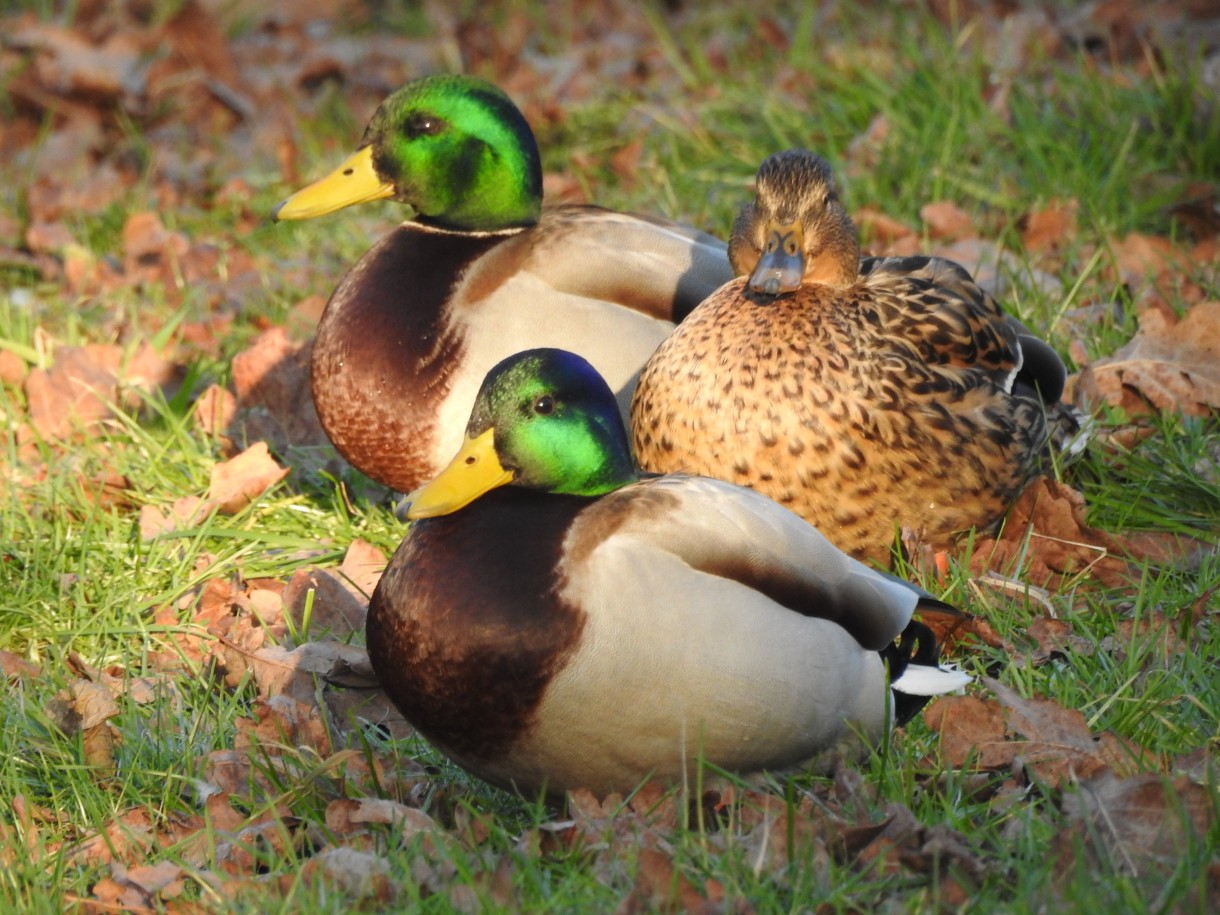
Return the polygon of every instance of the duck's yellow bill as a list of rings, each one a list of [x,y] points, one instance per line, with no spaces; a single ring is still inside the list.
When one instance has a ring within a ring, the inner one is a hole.
[[[490,490],[509,483],[513,478],[513,472],[502,468],[494,447],[494,429],[490,428],[473,439],[468,437],[458,453],[438,476],[407,496],[408,507],[407,517],[411,520],[445,515],[459,510]]]
[[[328,214],[352,205],[391,197],[394,192],[393,184],[378,177],[373,165],[372,145],[362,148],[352,155],[330,174],[300,190],[278,204],[272,212],[272,218],[277,221],[312,218]]]

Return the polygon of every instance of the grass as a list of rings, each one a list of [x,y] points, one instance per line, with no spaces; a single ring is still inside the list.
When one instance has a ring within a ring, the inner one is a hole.
[[[785,50],[761,43],[753,8],[647,13],[659,76],[638,86],[607,84],[538,130],[548,169],[573,172],[598,203],[677,217],[724,235],[759,160],[779,147],[805,145],[826,153],[839,168],[851,207],[873,206],[916,227],[924,203],[949,198],[1031,266],[1060,278],[1061,291],[1014,277],[1009,306],[1064,350],[1070,340],[1058,320],[1070,307],[1124,296],[1101,249],[1128,232],[1175,233],[1166,207],[1220,168],[1220,124],[1197,116],[1198,68],[1193,62],[1147,75],[1072,53],[1029,57],[1007,82],[1007,104],[993,104],[992,36],[975,23],[948,30],[914,9],[803,5],[774,14],[791,39]],[[68,896],[87,898],[110,867],[73,858],[67,849],[133,807],[166,822],[199,814],[195,788],[207,753],[232,748],[239,725],[257,705],[252,683],[229,690],[202,676],[174,676],[154,702],[118,701],[117,778],[89,768],[81,738],[63,734],[46,710],[70,681],[70,656],[140,676],[167,640],[152,614],[214,576],[286,577],[297,568],[334,562],[356,536],[391,551],[402,532],[384,503],[358,498],[350,506],[339,482],[291,483],[231,517],[214,516],[172,536],[141,540],[136,511],[204,491],[216,448],[191,422],[190,395],[229,377],[228,363],[264,322],[279,323],[304,294],[322,293],[399,215],[387,204],[308,224],[239,230],[243,209],[188,199],[163,215],[169,228],[246,250],[266,269],[216,352],[192,354],[186,393],[146,403],[67,453],[43,445],[46,474],[27,476],[14,432],[25,406],[19,389],[0,388],[7,435],[0,534],[0,647],[42,664],[42,676],[11,680],[0,708],[0,864],[0,910],[58,913]],[[1131,874],[1094,839],[1072,834],[1057,791],[1035,787],[997,803],[1004,772],[982,777],[947,766],[930,729],[918,720],[864,766],[852,814],[875,823],[903,804],[922,825],[960,831],[984,864],[967,899],[954,895],[952,873],[859,868],[826,854],[806,835],[789,861],[760,868],[756,833],[732,819],[715,833],[678,825],[662,834],[679,872],[700,886],[718,880],[728,907],[747,902],[757,911],[1044,911],[1204,911],[1220,838],[1217,824],[1168,867]],[[1050,664],[1021,666],[1000,649],[979,647],[964,662],[1028,696],[1042,696],[1082,711],[1094,732],[1111,731],[1150,750],[1164,772],[1174,757],[1215,744],[1220,727],[1220,630],[1204,621],[1186,652],[1165,654],[1155,641],[1123,637],[1122,621],[1164,617],[1183,634],[1208,583],[1220,580],[1215,552],[1178,567],[1148,568],[1130,588],[1106,591],[1074,583],[1050,597],[1079,640]],[[507,908],[493,877],[501,860],[520,908],[560,911],[609,910],[619,905],[637,877],[639,846],[614,834],[633,821],[625,813],[571,845],[549,842],[555,811],[480,785],[419,741],[394,744],[373,733],[355,751],[432,766],[422,804],[447,830],[426,841],[390,826],[373,830],[365,845],[388,859],[398,909]],[[1119,455],[1096,447],[1064,477],[1087,495],[1092,523],[1110,531],[1149,530],[1213,537],[1220,524],[1215,422],[1163,417],[1142,443]],[[366,789],[334,777],[307,748],[288,746],[289,776],[269,765],[246,813],[276,812],[279,831],[248,849],[263,876],[222,902],[204,878],[187,880],[183,898],[235,912],[342,911],[361,898],[308,877],[311,844],[331,837],[325,814],[330,800]],[[153,287],[79,299],[21,268],[4,269],[7,292],[0,294],[0,347],[38,364],[43,333],[64,344],[149,338],[209,314],[206,302]],[[314,97],[296,139],[312,175],[330,167],[358,136],[362,126],[333,84]],[[971,588],[962,562],[935,591],[987,619],[1001,637],[1021,646],[1041,607]],[[76,239],[97,257],[119,255],[126,214],[157,206],[150,173],[105,210],[70,217]],[[1051,261],[1020,254],[1019,217],[1056,197],[1080,200],[1079,234]],[[269,152],[236,166],[253,187],[249,208],[264,213],[283,193]],[[82,476],[103,468],[129,477],[135,506],[100,505],[81,485]],[[802,799],[827,797],[830,785],[809,777],[776,783],[794,828]],[[1125,320],[1092,328],[1084,346],[1094,356],[1110,352],[1135,330],[1130,308]],[[147,852],[198,874],[217,863],[186,841]],[[612,154],[634,138],[643,144],[638,172],[626,181],[612,171]],[[153,141],[130,119],[121,125],[123,143],[148,170]],[[542,48],[562,49],[564,36],[536,18]],[[873,148],[855,143],[880,117],[889,127]],[[21,188],[29,173],[6,160],[2,185]],[[23,219],[23,199],[6,192],[3,204]],[[23,821],[13,804],[18,797],[41,814]]]

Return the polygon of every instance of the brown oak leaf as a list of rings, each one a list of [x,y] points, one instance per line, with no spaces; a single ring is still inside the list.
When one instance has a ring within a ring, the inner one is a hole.
[[[281,467],[271,456],[266,442],[257,442],[229,460],[215,464],[212,469],[209,491],[210,499],[218,504],[221,512],[230,514],[238,512],[288,475],[289,469]]]
[[[1180,412],[1188,416],[1208,416],[1220,408],[1220,300],[1198,303],[1177,321],[1158,308],[1147,309],[1140,316],[1140,328],[1132,340],[1113,355],[1096,361],[1082,370],[1075,382],[1074,396],[1078,402],[1094,406],[1105,403],[1122,408],[1132,415],[1157,410],[1164,412]]]
[[[983,680],[996,696],[996,701],[973,696],[948,696],[938,698],[924,710],[924,720],[941,734],[941,752],[949,764],[960,768],[972,759],[976,768],[993,770],[1018,769],[1029,779],[1057,786],[1110,769],[1123,774],[1133,774],[1151,761],[1149,752],[1109,732],[1093,735],[1082,712],[1050,700],[1027,699],[995,680]]]
[[[977,234],[971,216],[951,201],[938,201],[926,204],[920,210],[920,215],[926,226],[931,237],[942,240],[955,240]]]
[[[339,835],[348,835],[365,830],[366,825],[389,825],[399,827],[404,840],[421,833],[436,831],[438,827],[432,817],[420,810],[386,798],[341,798],[330,802],[326,808],[325,817],[327,827]]]
[[[1150,868],[1167,875],[1193,846],[1204,841],[1218,814],[1214,791],[1183,776],[1171,778],[1158,773],[1142,773],[1125,777],[1113,771],[1104,771],[1079,783],[1077,791],[1064,794],[1063,809],[1073,826],[1069,831],[1070,835],[1080,838],[1111,866],[1124,873],[1142,873]]]
[[[1120,586],[1128,576],[1128,563],[1122,558],[1133,552],[1121,538],[1090,526],[1085,521],[1086,504],[1083,495],[1066,485],[1042,476],[1027,486],[1009,511],[1002,529],[997,535],[976,540],[969,564],[972,573],[980,577],[990,568],[1007,575],[1015,575],[1035,586],[1056,589],[1069,578],[1088,575],[1106,586]]]
[[[1022,242],[1026,250],[1032,253],[1056,251],[1075,236],[1077,231],[1077,214],[1079,207],[1078,200],[1052,200],[1043,207],[1030,212],[1021,220]]]

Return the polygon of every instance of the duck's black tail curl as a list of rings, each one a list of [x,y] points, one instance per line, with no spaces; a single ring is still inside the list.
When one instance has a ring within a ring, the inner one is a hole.
[[[911,619],[897,640],[880,652],[889,669],[894,715],[894,726],[901,726],[913,718],[933,696],[955,691],[969,683],[972,677],[959,670],[939,666],[939,646],[931,629],[919,620]]]

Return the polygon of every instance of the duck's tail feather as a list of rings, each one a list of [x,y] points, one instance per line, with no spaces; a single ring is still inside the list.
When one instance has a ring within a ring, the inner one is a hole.
[[[899,727],[914,717],[933,696],[953,692],[962,688],[972,680],[971,675],[952,667],[940,665],[938,661],[939,647],[930,628],[917,620],[911,619],[900,638],[881,652],[883,658],[889,666],[894,710],[894,724]]]

